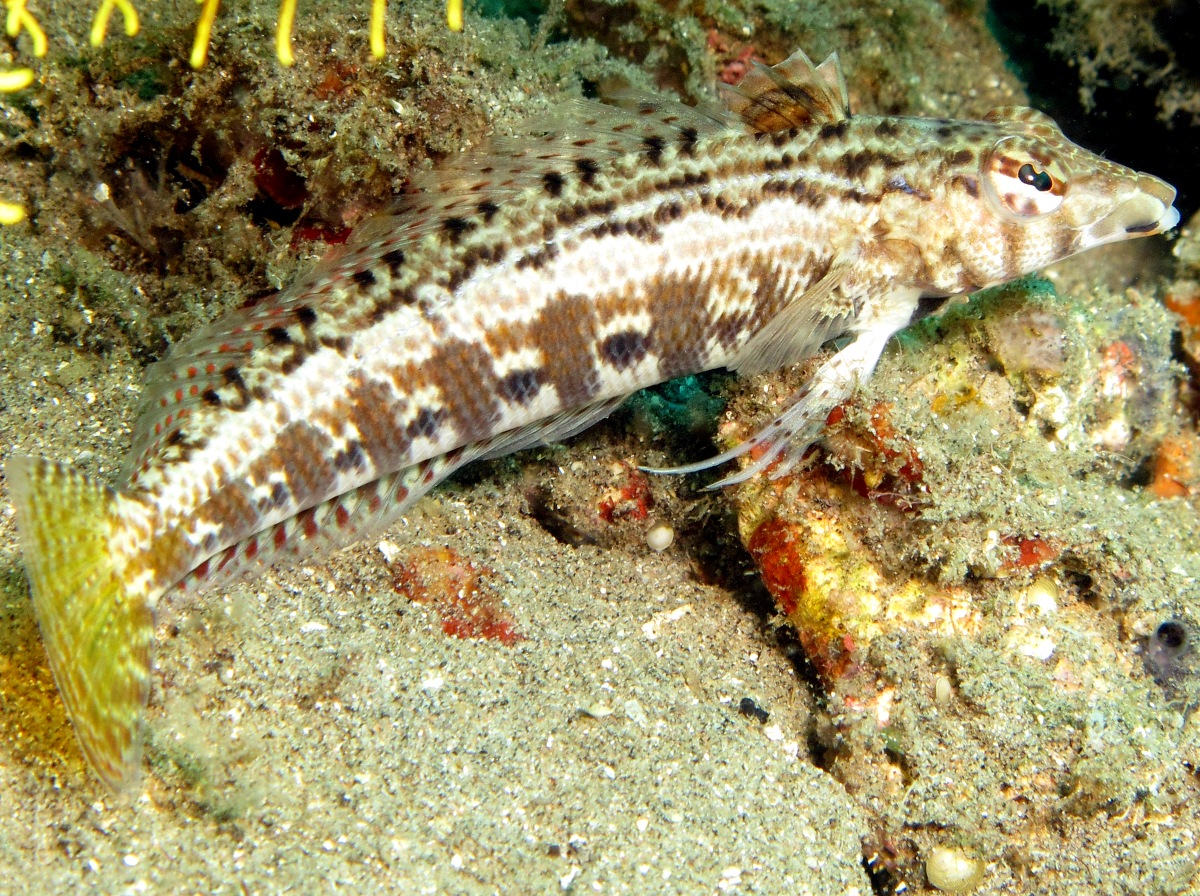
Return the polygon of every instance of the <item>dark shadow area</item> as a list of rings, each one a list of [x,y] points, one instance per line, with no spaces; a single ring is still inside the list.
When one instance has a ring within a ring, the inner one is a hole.
[[[1186,113],[1178,113],[1167,122],[1160,119],[1157,103],[1160,86],[1143,82],[1125,71],[1100,70],[1101,84],[1093,88],[1094,106],[1088,111],[1081,102],[1080,70],[1069,59],[1048,49],[1047,44],[1060,22],[1055,13],[1035,0],[989,0],[987,11],[988,26],[1009,58],[1009,65],[1025,86],[1033,105],[1052,116],[1070,139],[1113,160],[1164,179],[1178,189],[1177,206],[1184,222],[1195,212],[1200,201],[1200,173],[1195,163],[1195,149],[1200,143],[1200,130]],[[1159,34],[1173,50],[1176,60],[1194,59],[1193,39],[1200,31],[1200,5],[1179,2],[1166,4],[1153,19]],[[1147,60],[1157,65],[1161,60]]]

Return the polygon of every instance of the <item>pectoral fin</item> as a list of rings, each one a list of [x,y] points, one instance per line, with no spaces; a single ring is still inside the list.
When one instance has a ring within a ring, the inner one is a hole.
[[[701,462],[674,468],[642,468],[648,472],[681,474],[702,471],[753,452],[756,458],[741,470],[708,486],[713,489],[744,482],[771,467],[769,476],[773,479],[787,475],[799,463],[807,449],[820,435],[830,411],[851,396],[855,388],[870,377],[888,340],[908,323],[919,300],[919,290],[898,287],[880,299],[873,300],[870,306],[877,309],[859,324],[857,337],[826,361],[793,398],[788,408],[748,440],[725,452]]]
[[[801,362],[812,356],[823,343],[854,327],[855,308],[860,306],[862,297],[853,294],[854,288],[849,281],[858,253],[854,253],[834,264],[824,276],[800,295],[792,300],[748,341],[727,367],[743,376],[752,376]]]

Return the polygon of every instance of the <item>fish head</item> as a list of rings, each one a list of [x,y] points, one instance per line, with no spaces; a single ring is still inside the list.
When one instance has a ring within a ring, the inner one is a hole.
[[[1000,137],[982,161],[982,176],[986,191],[997,212],[1021,224],[1047,215],[1055,227],[1075,235],[1071,253],[1119,240],[1165,232],[1178,224],[1179,215],[1173,204],[1176,192],[1172,186],[1153,176],[1116,164],[1070,142],[1050,118],[1037,110],[1020,107],[1006,107],[992,111],[986,119],[1010,127],[1012,132]]]
[[[970,285],[977,288],[1015,278],[1096,246],[1166,232],[1179,224],[1179,213],[1173,206],[1176,190],[1161,179],[1114,163],[1071,142],[1048,115],[1023,107],[1003,107],[986,116],[980,153],[974,158],[975,171],[967,173],[980,187],[974,199],[974,212],[961,217],[965,220],[955,241],[967,267],[974,272]]]

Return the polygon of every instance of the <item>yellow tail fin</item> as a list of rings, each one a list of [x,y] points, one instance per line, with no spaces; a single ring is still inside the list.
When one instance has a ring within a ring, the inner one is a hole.
[[[149,690],[154,617],[145,594],[131,591],[123,575],[125,563],[118,546],[131,541],[118,496],[111,488],[68,466],[29,457],[9,459],[5,470],[17,517],[23,555],[36,614],[54,677],[84,754],[106,786],[118,793],[131,789],[140,771],[142,717]]]

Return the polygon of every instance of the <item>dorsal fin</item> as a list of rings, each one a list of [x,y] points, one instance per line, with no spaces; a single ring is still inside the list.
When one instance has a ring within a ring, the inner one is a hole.
[[[415,192],[403,198],[397,213],[435,220],[473,208],[485,199],[496,202],[543,182],[548,175],[578,176],[589,162],[601,169],[614,158],[644,151],[657,142],[670,146],[743,130],[738,119],[722,109],[707,106],[689,107],[678,101],[631,91],[612,96],[615,106],[587,100],[570,101],[553,113],[531,117],[520,124],[514,136],[493,138],[479,150],[466,152],[447,160],[445,164],[412,180]]]
[[[133,442],[125,463],[123,478],[133,482],[139,473],[179,431],[199,406],[224,399],[228,391],[245,390],[238,370],[253,353],[271,344],[299,338],[298,334],[305,330],[312,315],[312,305],[319,302],[319,297],[286,291],[268,297],[256,304],[239,309],[213,321],[174,346],[167,356],[147,369]]]
[[[771,68],[756,62],[738,87],[722,86],[722,93],[730,111],[740,117],[746,126],[756,132],[771,132],[815,125],[835,124],[850,117],[847,87],[837,54],[833,53],[817,67],[802,50],[797,50],[789,57]]]

